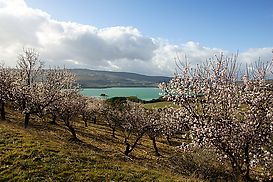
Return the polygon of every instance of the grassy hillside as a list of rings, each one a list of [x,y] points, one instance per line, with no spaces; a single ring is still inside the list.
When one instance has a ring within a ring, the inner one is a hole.
[[[163,140],[159,139],[158,146],[162,155],[161,157],[155,156],[153,150],[150,140],[145,137],[135,151],[127,158],[123,153],[124,147],[123,142],[121,137],[121,133],[117,133],[117,138],[111,137],[111,130],[106,126],[102,124],[94,124],[90,123],[88,127],[84,127],[84,123],[80,122],[76,126],[77,134],[81,142],[68,141],[70,135],[61,124],[55,125],[48,124],[48,121],[43,121],[37,118],[31,118],[31,122],[29,128],[23,129],[22,114],[9,111],[5,122],[0,120],[0,181],[103,181],[203,181],[197,178],[199,174],[195,173],[199,164],[192,159],[186,162],[184,155],[175,152],[175,147],[170,146]]]
[[[80,84],[81,86],[85,88],[96,87],[150,87],[157,86],[159,83],[169,81],[170,79],[169,77],[157,76],[149,76],[132,73],[122,72],[99,71],[94,70],[82,69],[71,69],[71,71],[77,75],[77,80]]]
[[[163,102],[148,103],[144,104],[144,108],[149,109],[157,109],[162,108],[160,109],[171,107],[175,107],[173,108],[179,107],[172,102],[168,101],[161,101]]]

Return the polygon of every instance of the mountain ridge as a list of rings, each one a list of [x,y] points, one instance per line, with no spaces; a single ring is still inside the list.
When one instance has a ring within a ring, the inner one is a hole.
[[[78,82],[81,86],[83,88],[96,88],[117,87],[156,87],[159,83],[164,82],[168,82],[171,78],[172,77],[160,76],[149,76],[136,73],[126,72],[122,72],[104,71],[100,70],[80,69],[70,69],[70,71],[74,73]]]

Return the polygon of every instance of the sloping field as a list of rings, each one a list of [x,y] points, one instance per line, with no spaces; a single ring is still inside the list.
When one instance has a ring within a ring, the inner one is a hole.
[[[69,141],[70,133],[59,123],[56,125],[48,124],[48,121],[43,121],[37,118],[31,118],[31,125],[26,129],[23,128],[22,115],[18,113],[9,112],[7,116],[7,121],[0,121],[0,181],[98,181],[201,181],[196,178],[196,174],[187,172],[185,166],[178,166],[179,162],[176,158],[180,155],[174,152],[175,148],[166,144],[163,140],[158,142],[158,146],[162,156],[160,157],[155,156],[153,150],[150,140],[144,138],[131,156],[127,157],[123,154],[124,147],[121,133],[117,133],[117,138],[111,137],[111,130],[106,126],[102,124],[89,124],[88,128],[81,122],[76,126],[77,134],[81,142]]]

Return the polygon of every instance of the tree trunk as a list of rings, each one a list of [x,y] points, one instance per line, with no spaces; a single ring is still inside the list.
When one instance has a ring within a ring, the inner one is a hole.
[[[1,119],[4,120],[6,119],[5,114],[5,104],[3,101],[0,105],[1,109],[0,107],[1,117]]]
[[[31,113],[26,113],[25,116],[24,127],[27,128],[29,124],[30,114]]]
[[[246,171],[245,169],[244,180],[247,181],[252,181],[252,180],[250,176],[250,164],[249,149],[249,143],[247,143],[244,149],[245,157]]]
[[[167,141],[170,146],[171,144],[170,137],[171,136],[167,135]]]
[[[131,153],[136,146],[138,142],[142,137],[144,134],[144,132],[140,134],[136,139],[133,145],[132,146],[126,141],[128,140],[125,140],[126,148],[124,153],[127,157],[129,154],[130,153]]]
[[[26,107],[26,101],[24,99],[22,102],[22,109],[23,111]]]
[[[138,143],[138,142],[142,137],[144,134],[145,133],[143,133],[139,135],[134,143],[131,148],[131,151],[130,152],[135,148]]]
[[[150,137],[152,141],[154,149],[155,149],[155,152],[156,156],[161,156],[157,147],[156,142],[156,138],[154,137]]]
[[[125,144],[126,146],[124,154],[127,156],[129,155],[130,151],[130,144],[126,142]]]
[[[253,178],[252,180],[249,174],[249,170],[243,177],[243,180],[246,182],[250,182],[254,181]]]
[[[97,120],[96,121],[96,116],[94,116],[93,119],[93,123],[96,124]]]
[[[78,139],[76,135],[76,131],[75,130],[71,125],[67,125],[68,128],[72,135],[74,140],[77,141]]]
[[[116,128],[114,127],[112,127],[112,137],[115,138],[116,138],[115,134]]]
[[[51,114],[52,116],[52,121],[49,122],[50,124],[57,125],[56,121],[57,117],[55,114]]]
[[[82,120],[84,121],[85,127],[88,127],[87,120],[88,122],[87,114],[83,113],[82,116]]]
[[[242,177],[242,172],[240,166],[233,160],[231,160],[231,162],[233,170],[233,174],[234,178],[233,181],[242,181],[243,179],[242,180],[243,175]]]

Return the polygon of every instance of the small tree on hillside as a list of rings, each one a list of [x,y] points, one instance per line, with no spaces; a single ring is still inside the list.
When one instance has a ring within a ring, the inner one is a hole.
[[[162,134],[165,135],[169,144],[172,145],[171,138],[182,134],[182,133],[186,136],[189,130],[189,127],[188,122],[189,118],[186,114],[188,113],[182,111],[184,110],[180,108],[175,108],[169,107],[171,108],[164,108],[160,113],[160,121],[162,128]],[[186,139],[188,138],[183,138]]]
[[[19,108],[24,113],[25,117],[24,124],[27,128],[31,114],[36,114],[42,116],[47,112],[51,111],[55,102],[60,100],[65,96],[60,93],[64,90],[73,89],[79,89],[75,81],[75,75],[65,69],[61,69],[57,68],[53,69],[43,69],[41,61],[39,59],[39,54],[33,49],[25,49],[23,54],[19,55],[18,62],[18,69],[16,70],[19,78],[14,84],[13,95],[15,102]]]
[[[181,73],[177,75],[167,84],[161,84],[161,87],[165,92],[169,99],[180,105],[184,109],[182,110],[188,117],[188,123],[191,129],[191,133],[193,141],[192,146],[203,146],[215,149],[222,161],[228,160],[232,167],[237,180],[241,176],[244,181],[251,181],[251,169],[257,166],[264,170],[265,174],[269,176],[271,166],[272,170],[272,163],[273,155],[272,151],[273,125],[272,119],[273,113],[273,91],[272,83],[266,82],[266,74],[272,70],[272,64],[259,62],[252,66],[243,78],[244,83],[239,82],[237,78],[238,72],[236,60],[237,56],[230,58],[221,55],[213,59],[209,60],[202,65],[197,65],[194,69],[186,62],[180,67]]]
[[[127,102],[125,97],[114,97],[105,101],[104,101],[100,111],[103,116],[104,121],[105,121],[112,130],[112,135],[115,139],[115,133],[117,129],[121,127],[123,118],[122,116],[125,111],[129,108],[125,108],[128,107]]]
[[[156,138],[163,136],[168,136],[168,141],[170,144],[169,137],[172,136],[176,135],[179,133],[184,132],[188,130],[187,123],[185,122],[187,117],[186,118],[185,113],[181,113],[179,109],[169,108],[163,108],[165,109],[160,109],[154,110],[156,109],[150,110],[145,110],[146,112],[145,119],[148,127],[147,128],[147,134],[152,141],[153,146],[155,151],[156,156],[160,156],[160,154],[156,144]]]
[[[1,63],[0,66],[0,107],[1,119],[5,120],[6,116],[5,115],[5,105],[12,97],[12,93],[13,85],[17,78],[16,77],[16,72],[13,70],[9,68],[4,67]]]
[[[39,56],[38,52],[33,49],[24,49],[23,54],[19,54],[17,64],[18,62],[18,67],[17,71],[19,76],[19,80],[16,82],[13,94],[16,103],[20,110],[22,110],[25,116],[25,127],[27,127],[29,122],[29,119],[33,109],[34,103],[38,103],[42,92],[44,92],[44,88],[42,84],[41,85],[42,73],[42,64],[39,58]]]
[[[125,149],[124,153],[125,155],[129,155],[135,148],[142,137],[149,131],[151,127],[151,123],[147,117],[147,113],[141,104],[129,102],[127,102],[124,110],[121,116],[122,118],[121,120],[122,122],[120,127],[123,134],[124,139]]]
[[[161,118],[160,111],[155,109],[151,110],[145,110],[146,114],[145,113],[147,122],[151,126],[147,128],[147,134],[151,140],[155,151],[155,153],[157,156],[161,156],[160,155],[158,148],[156,144],[156,138],[161,136],[162,134],[163,136],[163,129],[164,127],[161,122],[162,121]]]
[[[81,113],[85,106],[86,102],[85,103],[85,98],[78,93],[78,91],[74,90],[67,90],[61,93],[63,94],[62,99],[58,100],[59,101],[54,102],[54,106],[57,112],[57,114],[61,121],[62,120],[64,124],[71,133],[73,138],[72,139],[76,141],[80,140],[76,137],[76,132],[74,127],[74,123],[76,120],[81,114]]]
[[[69,71],[65,69],[52,69],[48,70],[44,81],[43,81],[46,86],[47,94],[45,94],[47,97],[47,104],[44,110],[46,114],[51,114],[53,121],[51,122],[55,123],[57,118],[63,121],[64,124],[72,134],[74,140],[78,140],[74,127],[74,123],[77,118],[82,114],[82,112],[86,107],[87,102],[85,97],[81,96],[79,92],[80,90],[78,85],[76,82],[76,78],[75,74],[74,74]]]
[[[83,109],[81,113],[82,118],[85,124],[85,127],[89,126],[87,125],[88,121],[93,121],[94,124],[96,124],[97,120],[97,116],[100,111],[101,111],[102,103],[102,102],[96,99],[92,98],[86,98],[85,100],[86,104],[85,102],[85,107]]]
[[[43,83],[45,86],[46,93],[44,95],[46,98],[46,102],[42,103],[39,103],[43,105],[45,109],[40,111],[46,114],[50,114],[52,117],[51,123],[56,124],[56,120],[58,116],[58,110],[57,106],[60,100],[61,100],[67,95],[63,94],[63,92],[68,90],[77,91],[77,93],[79,88],[78,85],[77,86],[75,75],[66,69],[55,68],[53,69],[49,69],[45,71],[43,78]]]

